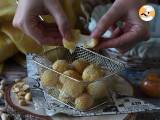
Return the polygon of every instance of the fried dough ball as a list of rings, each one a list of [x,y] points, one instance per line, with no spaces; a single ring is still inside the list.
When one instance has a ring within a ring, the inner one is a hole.
[[[59,79],[59,75],[56,73],[52,71],[48,70],[44,71],[44,72],[41,77],[41,82],[43,86],[48,87],[54,87],[57,83]]]
[[[89,64],[86,60],[82,59],[79,59],[75,60],[72,64],[72,65],[75,69],[75,70],[81,74],[82,74],[84,70]]]
[[[73,101],[75,99],[73,98],[67,94],[66,93],[65,91],[60,91],[59,97],[59,101],[60,100],[65,103],[69,103]]]
[[[87,88],[87,92],[94,98],[96,99],[100,99],[108,96],[108,92],[107,85],[104,81],[95,81],[97,82],[90,83]]]
[[[67,95],[73,98],[75,98],[79,96],[83,93],[84,89],[84,85],[81,83],[74,81],[69,80],[68,82],[67,80],[63,86],[61,91],[62,91]]]
[[[72,53],[73,53],[76,48],[77,44],[79,44],[86,48],[93,48],[98,44],[98,40],[93,38],[94,39],[88,39],[90,40],[86,39],[88,40],[84,39],[81,39],[80,41],[80,31],[78,30],[73,30],[71,33],[71,38],[67,40],[65,39],[61,40],[63,41],[63,46],[69,50],[71,54]]]
[[[24,100],[19,100],[20,107],[21,106],[27,106],[28,105],[26,101]]]
[[[85,93],[83,94],[77,98],[76,97],[75,103],[75,107],[80,110],[86,110],[92,107],[94,103],[94,100],[92,96],[88,94]]]
[[[52,66],[53,69],[61,73],[62,73],[70,68],[68,62],[65,60],[57,60],[57,62],[56,60]]]
[[[88,41],[84,43],[87,43],[83,46],[86,48],[93,48],[98,44],[98,40],[94,38],[93,38],[89,40],[86,40]]]
[[[62,40],[63,42],[64,47],[68,49],[70,52],[71,53],[73,53],[75,49],[77,41],[69,40],[64,39]]]
[[[84,69],[82,76],[83,80],[86,81],[93,81],[98,79],[104,76],[105,74],[104,70],[100,67],[98,65],[92,64],[90,65]]]
[[[64,74],[68,76],[78,80],[82,80],[81,76],[79,75],[80,74],[73,70],[68,70],[63,73]],[[60,78],[59,79],[62,84],[64,84],[66,81],[71,80],[73,80],[69,78],[64,76],[65,75],[60,75]]]
[[[75,30],[71,32],[71,38],[68,40],[64,39],[62,40],[63,42],[63,46],[69,50],[71,54],[72,53],[73,53],[76,47],[76,45],[79,39],[80,33],[80,31],[79,30]]]

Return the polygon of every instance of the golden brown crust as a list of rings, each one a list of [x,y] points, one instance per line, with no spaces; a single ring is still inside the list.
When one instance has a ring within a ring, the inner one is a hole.
[[[87,66],[83,72],[82,77],[84,81],[93,81],[103,77],[105,74],[104,70],[102,69],[100,69],[102,68],[97,65],[93,64],[92,64],[88,66],[88,68]]]
[[[69,63],[65,60],[58,60],[54,62],[52,66],[53,69],[61,73],[62,73],[70,68],[69,65]]]
[[[59,75],[56,73],[52,71],[48,70],[44,71],[44,72],[41,77],[41,82],[43,86],[48,87],[52,87],[56,86],[57,82],[58,84],[59,79]]]
[[[83,59],[78,59],[76,60],[72,63],[73,68],[78,72],[81,74],[82,74],[84,70],[89,64],[90,63]]]
[[[91,95],[85,93],[83,94],[77,98],[76,97],[75,103],[75,107],[80,110],[86,110],[92,107],[94,103],[94,100]]]

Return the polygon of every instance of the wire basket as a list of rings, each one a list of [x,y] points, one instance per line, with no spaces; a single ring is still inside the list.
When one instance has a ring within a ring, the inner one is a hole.
[[[118,73],[125,69],[125,65],[121,63],[106,57],[90,50],[80,47],[76,47],[75,51],[71,54],[68,50],[63,47],[57,47],[57,48],[47,51],[40,55],[36,55],[33,57],[33,61],[38,65],[39,74],[41,75],[45,70],[50,70],[54,72],[58,75],[62,75],[76,82],[79,82],[79,84],[83,84],[86,86],[90,84],[91,83],[91,81],[80,81],[71,77],[68,76],[53,69],[52,68],[53,62],[59,59],[60,60],[66,60],[70,63],[71,63],[75,60],[79,59],[83,59],[91,63],[99,65],[106,73],[104,77],[96,80],[92,82],[102,81],[106,81],[108,80]],[[60,91],[55,87],[49,88],[48,86],[47,88],[42,85],[44,92],[48,98],[56,100],[66,105],[71,108],[76,109],[74,103],[75,102],[71,102],[65,103],[59,100],[58,97],[60,93]],[[111,102],[111,97],[108,97],[107,95],[107,97],[100,100],[97,100],[92,108],[88,109],[89,110],[96,108],[101,105],[107,103]],[[48,96],[49,94],[49,98]]]

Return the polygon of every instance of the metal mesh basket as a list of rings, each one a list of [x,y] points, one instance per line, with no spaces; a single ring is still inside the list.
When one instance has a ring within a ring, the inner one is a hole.
[[[68,50],[63,47],[57,47],[57,48],[50,50],[46,52],[41,55],[36,55],[33,57],[33,61],[37,64],[38,64],[39,72],[39,74],[42,74],[46,69],[54,72],[58,74],[56,75],[62,75],[73,80],[77,82],[82,83],[86,85],[90,84],[91,82],[80,81],[63,74],[57,71],[52,69],[53,62],[57,60],[58,59],[62,60],[66,60],[70,63],[71,63],[75,60],[80,59],[80,58],[85,60],[91,63],[99,65],[102,68],[106,71],[105,77],[99,79],[92,82],[101,81],[105,81],[114,75],[123,70],[124,70],[125,66],[122,63],[118,62],[106,57],[92,51],[81,47],[77,47],[74,52],[74,53],[71,54]],[[60,102],[70,107],[76,109],[74,108],[74,104],[73,102],[65,103],[61,102],[58,98],[59,94],[59,90],[55,87],[56,88],[49,88],[43,87],[45,94],[46,94],[52,97],[51,98],[55,99]],[[91,109],[95,108],[105,103],[110,101],[108,97],[98,101]]]

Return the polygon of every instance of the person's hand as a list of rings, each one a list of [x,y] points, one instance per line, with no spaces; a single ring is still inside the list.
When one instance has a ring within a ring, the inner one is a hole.
[[[146,40],[149,36],[148,25],[139,18],[138,13],[139,8],[145,3],[143,0],[115,0],[115,1],[109,10],[100,20],[97,24],[97,25],[95,29],[92,33],[91,35],[92,37],[100,40],[100,44],[96,47],[96,49],[111,48],[117,48],[121,50],[121,52],[125,52],[131,48],[138,42],[141,40]],[[103,39],[101,38],[105,31],[109,29],[109,28],[113,28],[113,33],[111,38],[109,39]],[[118,21],[122,21],[123,22],[123,26],[121,28],[116,26],[116,24]]]
[[[13,20],[13,26],[14,26],[20,29],[29,36],[41,44],[52,44],[57,45],[62,43],[62,37],[66,39],[67,41],[70,37],[70,32],[71,30],[70,25],[66,16],[63,10],[59,1],[60,0],[19,0],[19,1],[16,13]],[[41,20],[39,16],[48,14],[49,12],[54,18],[57,24],[58,28],[55,28],[55,25],[47,23]],[[58,29],[60,29],[59,30],[61,34],[59,34]]]

